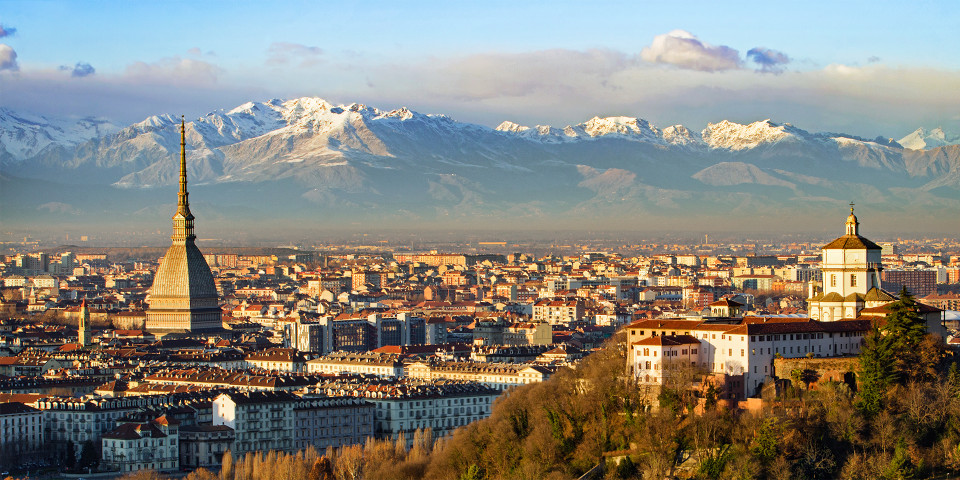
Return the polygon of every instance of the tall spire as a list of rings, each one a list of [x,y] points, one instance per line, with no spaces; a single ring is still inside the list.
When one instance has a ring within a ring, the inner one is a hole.
[[[182,115],[181,120],[180,165],[179,182],[178,205],[178,213],[181,213],[185,215],[189,213],[189,207],[187,187],[186,164],[186,159],[185,148],[186,144],[185,139],[185,123]]]
[[[187,184],[185,143],[185,121],[181,115],[181,140],[179,184],[178,201],[177,210],[173,218],[173,234],[171,238],[175,241],[191,240],[195,238],[194,231],[194,217],[190,212],[188,199]]]

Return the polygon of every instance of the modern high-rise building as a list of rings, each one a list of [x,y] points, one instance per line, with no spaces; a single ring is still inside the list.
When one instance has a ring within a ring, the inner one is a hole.
[[[146,312],[146,330],[160,334],[216,330],[222,328],[221,313],[218,294],[210,268],[195,243],[194,217],[190,211],[187,192],[185,126],[182,119],[181,124],[181,142],[179,188],[177,210],[173,217],[172,243],[160,263],[149,296],[149,307]]]

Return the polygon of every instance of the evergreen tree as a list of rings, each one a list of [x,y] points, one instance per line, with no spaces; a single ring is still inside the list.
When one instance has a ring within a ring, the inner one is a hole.
[[[905,286],[901,291],[899,300],[886,305],[889,312],[886,317],[886,323],[885,330],[887,334],[894,336],[897,340],[897,349],[903,349],[917,347],[926,335],[926,325],[919,313],[918,305]]]
[[[64,456],[64,465],[68,470],[72,470],[76,465],[76,460],[75,445],[72,440],[68,440],[65,451]]]
[[[865,344],[861,350],[859,358],[860,367],[858,399],[856,405],[859,410],[868,416],[873,416],[881,410],[884,396],[890,386],[896,382],[898,377],[897,362],[895,346],[896,340],[893,335],[883,335],[876,326],[865,336]]]
[[[892,346],[896,362],[897,380],[903,383],[916,378],[919,374],[918,369],[922,370],[919,356],[921,344],[927,334],[926,325],[919,313],[918,307],[912,295],[904,287],[901,291],[899,300],[887,305],[889,312],[886,316],[884,332],[887,336],[892,337]]]
[[[95,467],[98,463],[99,457],[96,447],[93,442],[88,440],[89,441],[84,442],[82,449],[78,467],[82,469]]]

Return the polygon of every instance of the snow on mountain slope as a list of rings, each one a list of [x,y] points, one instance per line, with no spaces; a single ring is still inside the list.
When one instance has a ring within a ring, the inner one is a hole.
[[[902,138],[897,142],[905,148],[916,150],[924,150],[949,145],[960,144],[960,135],[949,136],[943,131],[942,127],[939,127],[927,132],[923,128],[919,128],[913,132]]]
[[[724,120],[718,123],[709,123],[702,133],[702,141],[711,148],[738,151],[755,148],[762,145],[784,142],[798,142],[809,137],[807,132],[788,124],[776,124],[768,119],[744,125]]]
[[[15,112],[0,106],[0,161],[20,161],[38,154],[50,145],[58,146],[73,147],[89,140],[119,131],[119,127],[104,119],[88,117],[78,119],[72,118],[34,115]]]
[[[659,215],[659,220],[689,218],[692,210],[708,216],[765,212],[779,219],[812,202],[867,201],[876,208],[909,211],[915,196],[943,217],[960,201],[960,145],[912,151],[884,138],[869,140],[840,133],[813,133],[767,120],[743,125],[728,121],[710,124],[701,132],[692,132],[680,124],[661,129],[638,117],[597,117],[561,128],[504,122],[495,129],[404,109],[382,110],[360,104],[335,105],[317,97],[247,103],[187,121],[188,166],[191,184],[226,212],[262,211],[268,218],[285,215],[323,214],[380,221],[393,215],[405,225],[413,218],[431,219],[440,225],[452,218],[472,226],[482,219],[496,226],[513,217],[525,228],[532,219],[553,227],[558,219],[577,226],[611,217],[617,226],[638,212]],[[50,143],[39,153],[14,164],[6,163],[1,178],[36,179],[89,188],[87,208],[94,208],[106,194],[145,199],[157,191],[133,192],[146,186],[171,191],[177,179],[180,117],[156,114],[124,129],[74,145]],[[8,193],[2,200],[32,213],[38,207]],[[39,204],[55,201],[69,203],[76,198],[45,194]],[[14,120],[19,130],[27,130],[23,120]]]
[[[552,181],[573,182],[565,176],[574,166],[586,164],[601,171],[634,172],[645,184],[676,183],[675,189],[707,184],[717,186],[729,177],[741,177],[756,185],[786,185],[769,171],[779,168],[806,175],[865,167],[884,177],[876,182],[897,182],[897,174],[929,178],[952,170],[956,158],[924,157],[905,163],[904,151],[898,144],[883,139],[869,140],[843,134],[809,132],[793,126],[765,120],[744,125],[726,120],[709,124],[698,136],[680,124],[660,129],[642,118],[622,116],[594,117],[582,123],[561,128],[539,125],[533,128],[505,121],[495,129],[456,121],[444,115],[426,115],[404,108],[381,110],[361,104],[335,105],[317,97],[249,102],[228,110],[219,110],[187,122],[188,154],[197,164],[190,178],[199,183],[265,182],[288,178],[322,190],[333,185],[349,191],[396,188],[373,179],[399,175],[458,175],[480,184],[525,175],[552,175]],[[55,169],[85,171],[89,177],[77,176],[77,180],[94,179],[128,187],[165,185],[176,181],[175,169],[179,148],[179,118],[158,114],[107,136],[96,138],[58,156],[45,157],[33,174],[25,168],[14,173],[41,177]]]

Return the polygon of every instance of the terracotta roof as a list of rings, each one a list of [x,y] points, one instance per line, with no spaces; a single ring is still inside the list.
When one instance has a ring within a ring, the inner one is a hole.
[[[881,250],[881,247],[869,240],[859,235],[844,235],[825,245],[822,249],[862,249]]]
[[[878,288],[874,287],[869,290],[864,297],[864,301],[888,301],[892,302],[897,300],[897,298],[888,292]]]
[[[697,320],[665,319],[644,319],[633,322],[628,326],[631,328],[652,328],[675,329],[689,329],[697,327],[701,322]]]
[[[662,336],[650,337],[633,343],[633,345],[660,346],[672,346],[701,344],[700,340],[690,335],[664,335]]]
[[[857,313],[862,316],[884,316],[890,312],[888,304],[880,306],[867,308],[864,308]],[[917,311],[922,314],[940,312],[944,310],[932,306],[921,303],[916,303]]]
[[[821,322],[813,320],[801,323],[795,322],[776,322],[745,324],[727,332],[728,335],[755,335],[823,332],[827,333],[857,331],[867,331],[872,327],[869,320],[844,320],[828,322]]]
[[[819,300],[822,302],[843,302],[845,298],[838,293],[834,292],[825,295]]]

